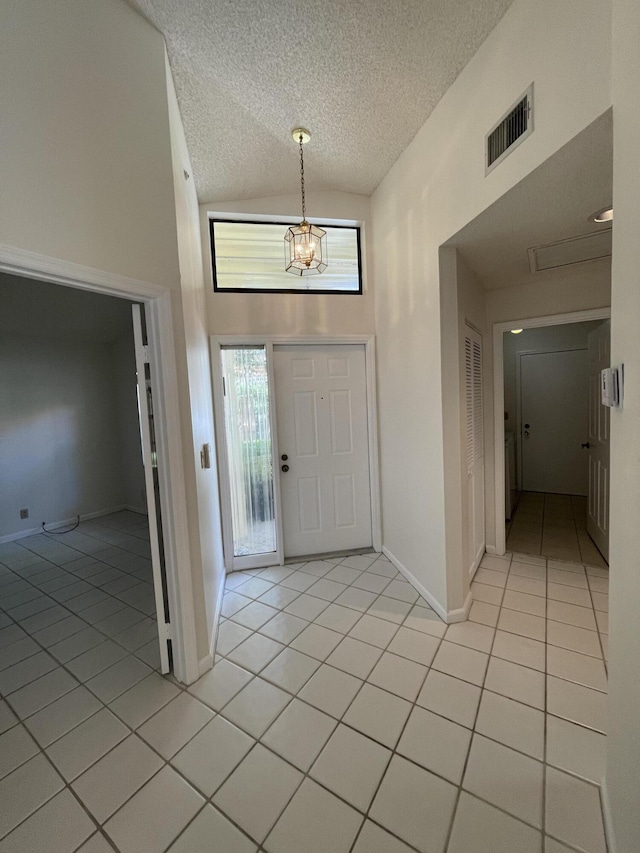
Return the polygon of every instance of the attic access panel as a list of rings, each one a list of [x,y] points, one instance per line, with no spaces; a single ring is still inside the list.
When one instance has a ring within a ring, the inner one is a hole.
[[[354,226],[320,225],[327,233],[328,267],[321,275],[308,277],[293,277],[285,271],[284,254],[284,234],[290,223],[258,222],[211,219],[210,224],[213,282],[215,292],[239,293],[264,293],[362,294],[360,227]]]
[[[610,257],[612,253],[612,229],[606,229],[589,234],[567,239],[528,249],[530,272],[534,273],[566,266]]]

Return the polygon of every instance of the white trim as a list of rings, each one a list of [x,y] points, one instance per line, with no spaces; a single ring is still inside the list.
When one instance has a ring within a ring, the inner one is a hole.
[[[195,612],[190,563],[190,553],[186,512],[182,438],[171,307],[171,291],[166,287],[6,245],[0,243],[0,272],[26,277],[146,303],[147,321],[156,369],[156,387],[158,446],[165,460],[160,483],[168,589],[173,625],[173,651],[174,673],[179,682],[190,683],[197,678],[198,668],[195,627]]]
[[[465,600],[463,607],[455,610],[449,611],[435,598],[413,574],[386,546],[382,546],[382,552],[390,561],[394,566],[414,588],[429,604],[442,620],[447,624],[464,621],[467,619],[472,601],[471,591],[469,591]]]
[[[467,621],[473,600],[471,591],[469,589],[463,607],[448,612],[447,624],[452,624],[460,622]]]
[[[482,549],[476,556],[475,560],[472,564],[469,574],[469,583],[472,582],[483,558],[486,552],[486,544],[483,544]],[[486,525],[485,528],[486,531]]]
[[[215,661],[217,638],[219,630],[221,617],[221,613],[224,597],[224,583],[218,586],[218,592],[217,599],[214,610],[213,628],[209,643],[209,653],[206,657],[201,659],[199,663],[199,671],[201,675],[213,666]]]
[[[198,678],[210,671],[213,666],[214,657],[213,653],[210,652],[198,661]]]
[[[278,550],[268,562],[262,555],[255,555],[250,565],[245,562],[246,558],[234,558],[232,551],[233,534],[231,524],[228,465],[224,429],[224,419],[222,374],[220,352],[223,346],[264,346],[267,353],[267,364],[270,386],[274,388],[273,373],[273,347],[279,345],[356,345],[364,347],[365,359],[368,432],[369,436],[369,464],[372,532],[372,547],[377,552],[382,552],[382,536],[380,486],[379,443],[377,420],[376,369],[375,337],[366,335],[325,336],[251,335],[213,335],[210,339],[214,404],[214,415],[216,426],[216,449],[218,458],[220,482],[224,555],[227,571],[239,570],[284,563],[282,520],[280,488],[278,478],[274,478]],[[278,459],[277,433],[275,415],[275,401],[272,394],[270,401],[272,444],[274,461]]]
[[[170,670],[170,662],[168,642],[171,638],[170,606],[165,597],[162,573],[162,559],[160,549],[160,537],[158,511],[156,500],[152,460],[150,414],[148,400],[146,369],[148,363],[154,396],[153,380],[157,367],[152,361],[148,346],[143,343],[142,310],[140,305],[135,304],[131,306],[132,313],[134,344],[138,393],[138,400],[145,489],[148,512],[149,534],[154,595],[156,607],[161,674],[167,674]],[[167,618],[167,607],[170,613]],[[163,463],[161,460],[158,471]]]
[[[0,536],[0,544],[13,541],[33,535],[45,532],[41,527],[36,527]],[[99,517],[122,511],[130,508],[125,505],[119,505],[114,507],[80,515],[80,521],[90,520]],[[74,524],[77,520],[78,516],[72,518],[51,522],[46,522],[46,527],[56,529]]]
[[[269,401],[270,428],[272,439],[272,447],[275,471],[279,466],[280,455],[277,424],[277,417],[275,387],[274,345],[272,341],[267,341],[266,346],[268,381],[270,390]],[[284,547],[284,528],[282,506],[281,480],[280,476],[274,476],[274,506],[276,526],[276,533],[277,555],[279,565],[284,565],[285,560]]]
[[[4,244],[0,244],[0,271],[11,274],[101,293],[133,299],[152,299],[161,296],[166,292],[166,288],[152,283],[127,277],[22,249]]]
[[[490,552],[502,556],[506,550],[504,451],[504,368],[503,335],[515,327],[524,329],[608,319],[612,316],[610,306],[562,314],[549,315],[525,319],[517,319],[493,324],[493,374],[494,408],[493,424],[494,434],[494,491],[495,513],[495,549]]]
[[[601,801],[604,829],[608,853],[617,853],[617,847],[615,839],[613,820],[606,775],[600,788],[601,796]]]

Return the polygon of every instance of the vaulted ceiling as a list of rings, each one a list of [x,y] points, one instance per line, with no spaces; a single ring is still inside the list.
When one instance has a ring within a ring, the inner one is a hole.
[[[299,180],[297,153],[289,132],[300,124],[312,132],[312,141],[304,148],[308,187],[370,194],[420,128],[453,81],[509,7],[512,0],[246,0],[128,0],[165,35],[200,200],[204,202],[266,196],[295,191]]]

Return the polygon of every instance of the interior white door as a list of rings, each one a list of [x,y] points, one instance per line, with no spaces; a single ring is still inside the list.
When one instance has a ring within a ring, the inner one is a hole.
[[[365,353],[363,346],[306,346],[290,345],[274,347],[274,371],[284,549],[285,557],[336,552],[372,546],[372,533]]]
[[[587,495],[588,477],[587,455],[585,451],[588,432],[588,401],[589,369],[588,350],[583,349],[551,352],[520,354],[520,432],[523,490],[578,495]]]
[[[610,367],[610,321],[607,321],[588,335],[589,369],[589,458],[588,507],[587,528],[588,532],[605,559],[608,560],[609,540],[609,504],[610,408],[601,404],[600,375],[601,370]]]
[[[482,338],[477,331],[467,325],[465,337],[465,388],[466,410],[466,443],[468,530],[468,558],[470,575],[474,574],[482,558],[485,548],[484,458],[483,419],[482,345]]]
[[[155,438],[152,381],[151,367],[141,306],[133,304],[132,308],[138,391],[138,400],[148,516],[156,609],[161,667],[161,673],[168,673],[170,669],[168,642],[170,638],[170,618],[168,602],[160,504],[159,482],[157,465],[158,461]]]

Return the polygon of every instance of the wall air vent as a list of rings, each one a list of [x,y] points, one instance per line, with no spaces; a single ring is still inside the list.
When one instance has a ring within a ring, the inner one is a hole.
[[[579,263],[601,259],[612,256],[612,229],[605,229],[590,234],[564,240],[528,249],[529,261],[531,273],[535,273]]]
[[[533,132],[533,83],[528,89],[488,133],[485,138],[485,175],[491,171],[518,145]]]

